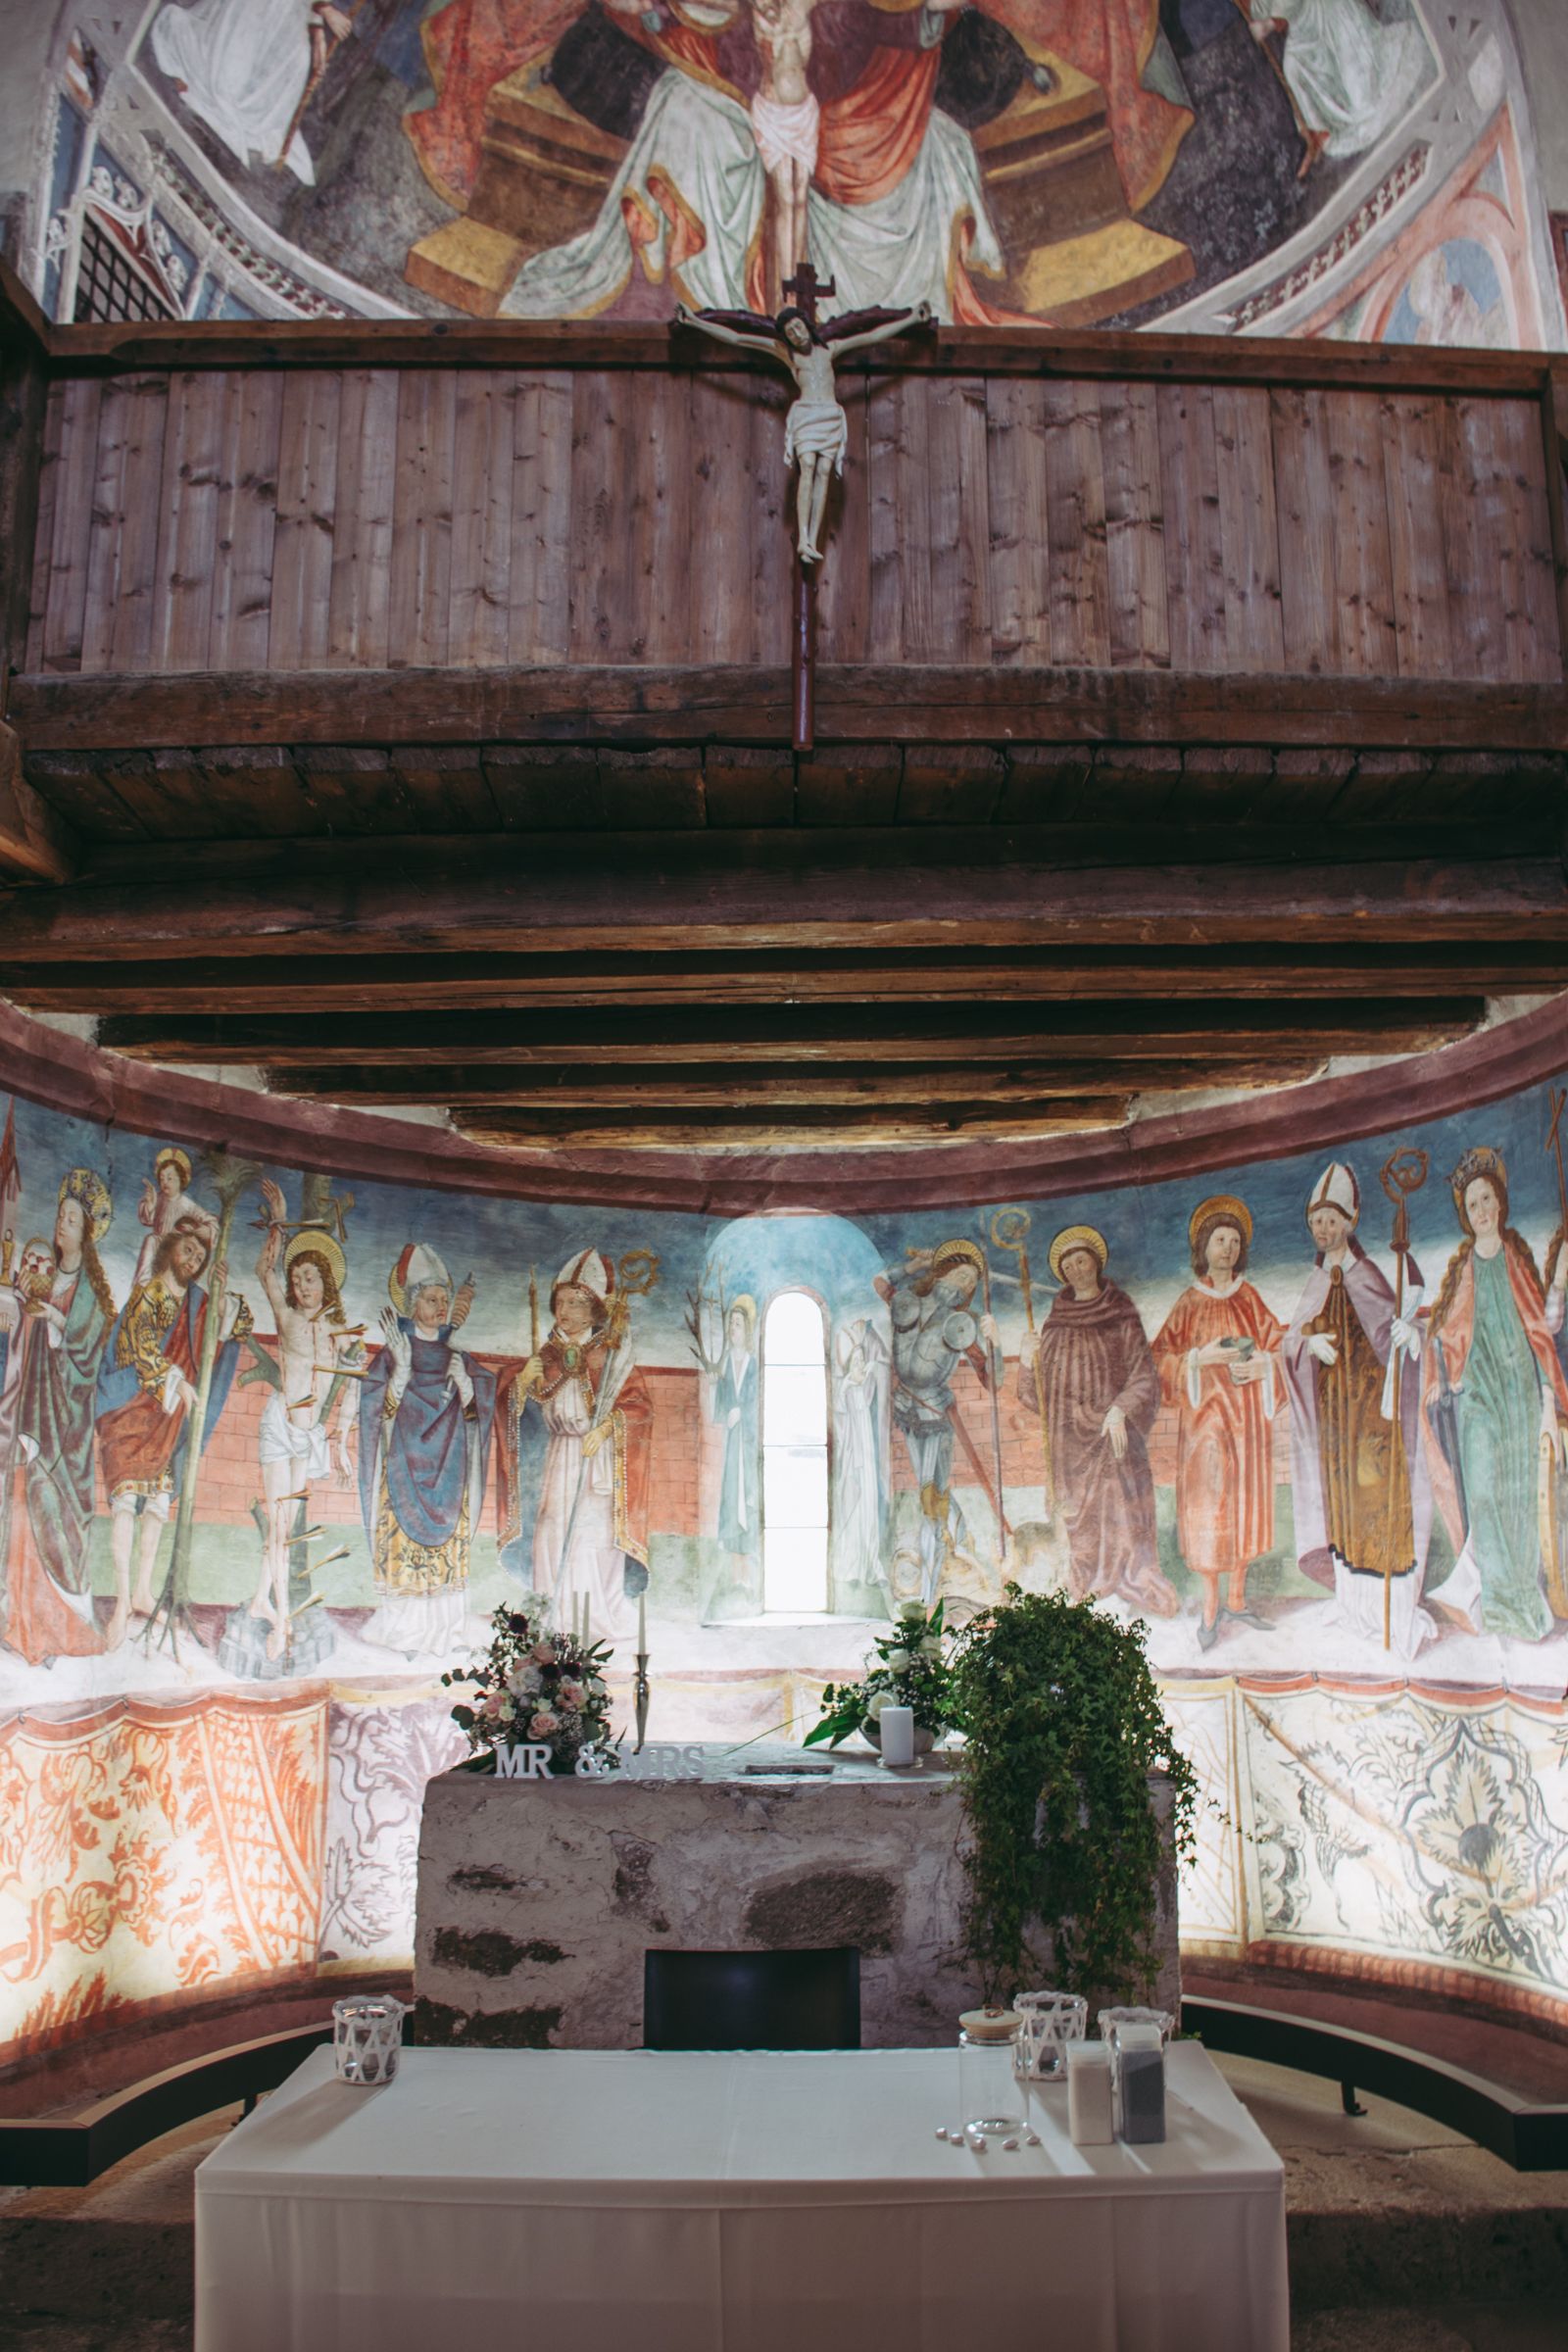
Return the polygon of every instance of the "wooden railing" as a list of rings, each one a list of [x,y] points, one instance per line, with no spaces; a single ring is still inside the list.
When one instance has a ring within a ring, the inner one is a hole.
[[[51,329],[28,614],[19,665],[37,687],[35,743],[67,739],[49,680],[242,673],[255,685],[295,672],[780,669],[788,659],[791,567],[780,374],[649,328],[414,327],[399,323],[347,328]],[[1214,736],[1211,691],[1184,726],[1180,681],[1260,681],[1296,683],[1332,715],[1336,681],[1562,689],[1568,601],[1553,361],[1544,358],[1118,335],[1021,338],[996,330],[949,330],[843,370],[851,448],[821,581],[818,651],[822,664],[974,672],[973,695],[1019,693],[1022,673],[1141,673],[1177,735]]]

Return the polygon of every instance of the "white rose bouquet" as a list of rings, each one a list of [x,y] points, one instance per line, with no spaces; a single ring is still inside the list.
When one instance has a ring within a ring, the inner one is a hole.
[[[805,1739],[806,1746],[825,1740],[832,1747],[869,1723],[875,1725],[886,1705],[909,1706],[916,1729],[926,1729],[936,1738],[960,1726],[947,1655],[943,1601],[928,1613],[920,1600],[904,1602],[887,1635],[878,1638],[867,1659],[864,1682],[825,1688],[823,1695],[823,1718]]]
[[[553,1769],[571,1771],[582,1751],[610,1748],[609,1693],[603,1671],[612,1653],[607,1645],[556,1631],[546,1602],[531,1594],[524,1609],[498,1608],[492,1616],[493,1638],[488,1657],[468,1668],[442,1674],[443,1685],[470,1690],[472,1697],[455,1704],[451,1715],[469,1740],[470,1760],[481,1758],[489,1769],[495,1748],[530,1744],[550,1747]]]

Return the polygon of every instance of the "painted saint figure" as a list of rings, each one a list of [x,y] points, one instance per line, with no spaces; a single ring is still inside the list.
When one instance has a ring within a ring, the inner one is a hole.
[[[298,1507],[315,1480],[327,1476],[331,1467],[325,1407],[339,1365],[364,1359],[359,1337],[347,1335],[340,1292],[346,1271],[343,1251],[333,1235],[304,1228],[285,1243],[285,1202],[277,1184],[265,1178],[261,1187],[270,1219],[256,1272],[275,1317],[281,1385],[267,1395],[259,1440],[266,1521],[262,1574],[249,1613],[268,1622],[268,1657],[280,1657],[287,1638],[290,1538]],[[344,1381],[334,1426],[340,1481],[347,1486],[353,1477],[347,1443],[355,1412],[354,1384]]]
[[[1544,1590],[1539,1506],[1539,1448],[1549,1447],[1562,1459],[1568,1388],[1548,1325],[1543,1287],[1528,1242],[1509,1224],[1506,1167],[1500,1152],[1484,1147],[1465,1152],[1450,1183],[1464,1238],[1450,1260],[1429,1326],[1422,1393],[1433,1483],[1458,1557],[1441,1592],[1442,1604],[1484,1632],[1534,1642],[1550,1632],[1552,1620]]]
[[[1420,1273],[1411,1259],[1406,1277],[1415,1287],[1398,1318],[1395,1291],[1355,1238],[1361,1199],[1353,1169],[1332,1161],[1314,1186],[1304,1213],[1318,1254],[1281,1347],[1281,1365],[1290,1401],[1296,1547],[1303,1574],[1334,1589],[1341,1620],[1351,1633],[1382,1645],[1387,1579],[1390,1648],[1412,1657],[1436,1628],[1420,1602],[1433,1505],[1419,1442]],[[1392,1366],[1397,1350],[1412,1359],[1399,1383],[1399,1419],[1394,1421]]]
[[[1179,1543],[1185,1562],[1202,1581],[1203,1598],[1198,1640],[1205,1650],[1217,1640],[1224,1583],[1226,1615],[1256,1630],[1269,1630],[1267,1621],[1245,1605],[1248,1568],[1274,1545],[1273,1425],[1277,1402],[1275,1356],[1285,1329],[1245,1276],[1253,1224],[1245,1203],[1227,1195],[1201,1200],[1189,1219],[1189,1243],[1195,1281],[1179,1298],[1152,1345],[1165,1401],[1177,1409],[1177,1514]]]
[[[390,1306],[380,1318],[385,1343],[361,1383],[360,1491],[378,1603],[361,1638],[406,1655],[448,1655],[463,1639],[467,1603],[471,1544],[483,1502],[486,1457],[496,1395],[495,1376],[451,1344],[460,1308],[472,1294],[471,1279],[455,1295],[448,1271],[433,1250],[410,1244],[388,1276]]]
[[[1385,24],[1365,0],[1250,0],[1252,36],[1261,43],[1271,35],[1283,37],[1283,77],[1298,118],[1306,145],[1298,175],[1304,178],[1320,156],[1336,161],[1359,156],[1377,143],[1411,103],[1433,65],[1419,23],[1412,17]]]
[[[352,11],[323,0],[196,0],[192,6],[164,6],[152,24],[151,47],[158,68],[173,81],[185,106],[245,165],[282,165],[307,186],[315,184],[314,163],[297,125],[297,113],[313,75],[332,47],[350,35]]]
[[[617,1299],[614,1270],[605,1256],[590,1247],[574,1253],[558,1275],[551,1293],[552,1331],[513,1382],[502,1422],[509,1435],[503,1458],[502,1563],[524,1571],[534,1590],[549,1595],[564,1623],[587,1600],[593,1633],[613,1640],[630,1634],[635,1621],[629,1600],[646,1586],[653,1403],[644,1375],[635,1363],[623,1299]]]
[[[32,1664],[100,1652],[106,1645],[91,1607],[87,1553],[94,1500],[93,1443],[97,1379],[116,1309],[97,1250],[113,1216],[110,1191],[96,1171],[76,1166],[60,1185],[53,1245],[30,1241],[23,1251],[15,1295],[0,1298],[0,1331],[9,1329],[10,1343],[0,1396],[0,1463],[6,1474],[0,1503],[0,1563],[6,1567],[4,1644]]]
[[[907,1265],[888,1269],[874,1285],[888,1304],[892,1329],[893,1421],[903,1435],[919,1492],[922,1591],[928,1606],[935,1602],[944,1566],[955,1549],[968,1545],[967,1523],[951,1484],[955,1439],[959,1430],[953,1380],[960,1362],[968,1361],[983,1387],[994,1388],[1001,1378],[1002,1358],[996,1324],[989,1312],[976,1318],[970,1310],[985,1263],[977,1244],[962,1238],[942,1243],[934,1251],[914,1250]],[[991,1495],[994,1510],[1002,1498]]]
[[[725,1349],[711,1378],[710,1417],[724,1432],[718,1518],[718,1540],[726,1550],[742,1559],[756,1557],[760,1547],[760,1387],[756,1338],[757,1302],[744,1293],[728,1305]]]
[[[832,1348],[833,1504],[831,1521],[835,1580],[876,1587],[886,1581],[885,1525],[889,1482],[888,1455],[889,1358],[886,1340],[871,1318],[862,1316],[836,1329]]]
[[[192,1178],[192,1163],[188,1153],[176,1147],[167,1147],[156,1154],[153,1178],[143,1179],[142,1196],[137,1208],[138,1222],[148,1230],[139,1252],[131,1289],[138,1288],[150,1278],[157,1247],[181,1218],[206,1232],[210,1249],[217,1244],[219,1220],[190,1196],[188,1189]]]
[[[800,260],[808,253],[808,197],[817,161],[821,109],[806,75],[811,54],[811,14],[816,0],[752,0],[751,13],[761,74],[760,85],[750,100],[751,122],[770,189],[774,281],[781,292]]]
[[[1159,1407],[1159,1377],[1138,1310],[1125,1291],[1104,1276],[1109,1247],[1096,1228],[1074,1225],[1055,1235],[1049,1253],[1051,1272],[1061,1287],[1039,1332],[1025,1336],[1018,1370],[1018,1397],[1045,1425],[1052,1494],[1067,1531],[1071,1596],[1119,1598],[1142,1615],[1168,1618],[1178,1613],[1179,1597],[1158,1565],[1153,1486],[1147,1442]]]
[[[156,1605],[153,1576],[163,1527],[167,1524],[184,1448],[186,1424],[196,1396],[210,1297],[202,1282],[212,1259],[211,1217],[181,1218],[156,1244],[150,1275],[132,1293],[110,1334],[97,1386],[97,1438],[100,1463],[109,1497],[116,1595],[105,1645],[113,1647],[123,1638],[128,1615],[150,1616]],[[220,1299],[220,1338],[203,1435],[203,1450],[214,1435],[237,1365],[237,1343],[252,1327],[244,1296],[225,1292],[226,1268],[220,1260],[212,1270]],[[133,1545],[137,1549],[134,1592],[130,1582]]]
[[[932,318],[931,305],[922,303],[910,310],[847,314],[818,329],[800,309],[789,305],[771,320],[747,312],[692,312],[683,304],[677,308],[677,320],[737,348],[768,352],[789,368],[799,394],[787,413],[783,458],[786,468],[793,463],[800,468],[796,494],[797,547],[801,563],[809,565],[821,561],[820,535],[830,478],[842,473],[848,443],[848,421],[837,396],[834,375],[834,356],[885,341]]]

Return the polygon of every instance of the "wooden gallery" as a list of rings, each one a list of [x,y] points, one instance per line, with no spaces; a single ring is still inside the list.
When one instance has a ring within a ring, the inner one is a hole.
[[[1568,2306],[1568,44],[1554,0],[161,0],[122,14],[6,0],[0,109],[0,2340],[49,2352],[424,2352],[460,2335],[659,2352],[1419,2352],[1556,2344]]]

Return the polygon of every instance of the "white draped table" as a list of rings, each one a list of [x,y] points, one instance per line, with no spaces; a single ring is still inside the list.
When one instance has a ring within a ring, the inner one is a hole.
[[[366,2091],[336,2082],[328,2050],[318,2051],[203,2163],[196,2176],[197,2352],[421,2352],[490,2340],[598,2352],[1274,2352],[1289,2348],[1283,2165],[1199,2046],[1177,2043],[1169,2052],[1167,2142],[1078,2150],[1067,2137],[1065,2090],[1037,2086],[1029,2104],[1041,2146],[977,2153],[934,2136],[959,2116],[956,2050],[701,2054],[621,2051],[406,2050],[394,2083]]]

